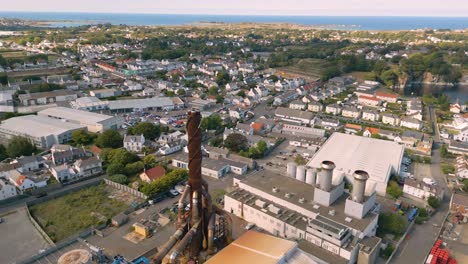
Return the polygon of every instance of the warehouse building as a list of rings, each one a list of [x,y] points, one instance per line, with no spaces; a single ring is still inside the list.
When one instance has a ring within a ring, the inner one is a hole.
[[[355,170],[360,169],[367,171],[370,175],[369,184],[376,184],[376,190],[378,194],[383,195],[386,193],[386,187],[391,175],[399,172],[404,152],[404,146],[398,144],[394,142],[339,133],[334,133],[313,157],[307,165],[313,168],[320,168],[320,163],[324,160],[330,160],[336,164],[336,168],[335,173],[344,175],[349,182],[352,182],[352,174]]]
[[[29,138],[38,148],[49,148],[56,144],[62,144],[68,142],[72,139],[72,132],[76,130],[86,129],[86,126],[78,124],[62,121],[44,116],[28,115],[26,116],[15,117],[3,121],[0,125],[0,137],[7,141],[16,136],[23,136]]]
[[[137,110],[146,110],[167,111],[179,109],[183,108],[185,105],[183,101],[177,97],[168,98],[170,97],[152,97],[154,98],[134,99],[119,100],[113,101],[109,101],[108,106],[109,110],[113,112],[129,112]]]
[[[59,119],[67,122],[81,125],[86,126],[89,132],[98,133],[111,129],[118,129],[123,125],[124,121],[122,117],[105,115],[86,111],[63,107],[57,107],[53,108],[49,108],[38,112],[38,116],[45,116],[51,118]]]
[[[314,262],[310,261],[305,263],[375,263],[381,240],[375,236],[377,228],[380,206],[377,202],[375,192],[367,182],[369,175],[363,171],[355,171],[353,175],[353,190],[351,194],[344,192],[344,183],[343,178],[333,177],[334,163],[325,160],[321,165],[321,172],[308,174],[307,178],[298,178],[287,177],[270,171],[262,170],[241,179],[234,179],[235,190],[226,194],[224,208],[228,212],[234,214],[276,236],[293,240],[300,240],[309,255],[314,256]]]

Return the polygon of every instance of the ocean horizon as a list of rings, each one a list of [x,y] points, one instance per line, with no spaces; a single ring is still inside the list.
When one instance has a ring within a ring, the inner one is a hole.
[[[448,29],[452,30],[468,28],[468,17],[430,17],[408,16],[324,16],[260,15],[236,15],[170,14],[107,13],[52,12],[26,12],[0,11],[0,18],[14,18],[26,20],[47,22],[47,26],[52,27],[66,27],[109,23],[115,25],[148,26],[192,25],[200,22],[217,23],[285,23],[296,24],[328,29],[355,30],[404,30],[427,29]]]

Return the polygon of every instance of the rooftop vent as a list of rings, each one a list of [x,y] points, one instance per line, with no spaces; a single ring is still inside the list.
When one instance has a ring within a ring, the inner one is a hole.
[[[317,210],[321,207],[317,204],[314,204],[313,207],[313,208]]]
[[[276,187],[273,187],[272,191],[275,193],[278,193],[279,191],[280,190]]]
[[[292,196],[292,194],[290,193],[286,193],[285,196],[287,198],[291,198]]]
[[[334,216],[335,216],[335,210],[330,210],[329,213],[329,215]]]
[[[305,198],[300,198],[299,201],[299,203],[303,204],[304,202],[305,204]]]
[[[349,223],[352,222],[352,218],[348,217],[347,218],[346,216],[345,221]]]

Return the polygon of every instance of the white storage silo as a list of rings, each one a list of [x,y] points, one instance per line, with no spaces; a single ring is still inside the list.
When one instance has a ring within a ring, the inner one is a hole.
[[[305,182],[308,184],[315,185],[316,183],[316,176],[317,172],[316,169],[308,167],[306,173],[306,178]]]
[[[306,170],[305,166],[301,166],[303,165],[299,166],[298,165],[296,172],[296,179],[303,182],[305,181],[306,174]]]
[[[289,177],[296,178],[296,164],[293,162],[291,162],[287,164],[287,176]]]

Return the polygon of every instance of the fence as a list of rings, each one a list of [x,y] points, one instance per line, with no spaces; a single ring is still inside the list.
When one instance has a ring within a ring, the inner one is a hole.
[[[36,229],[46,241],[48,243],[51,245],[55,245],[55,244],[52,240],[42,228],[31,215],[28,207],[26,207],[26,210],[28,217],[33,225]]]
[[[104,179],[104,182],[108,185],[119,190],[121,190],[125,192],[127,192],[135,196],[146,200],[147,198],[148,200],[148,196],[142,193],[137,190],[131,188],[125,185],[120,184],[112,181],[108,179]]]

